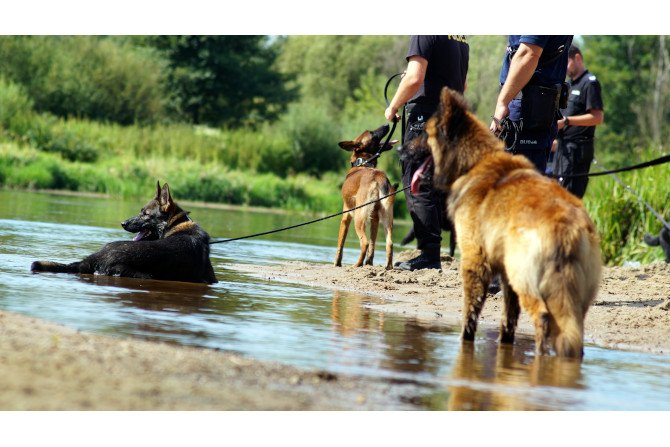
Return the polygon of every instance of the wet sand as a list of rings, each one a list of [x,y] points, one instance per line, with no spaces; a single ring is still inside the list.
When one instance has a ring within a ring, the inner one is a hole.
[[[176,346],[163,343],[86,334],[40,320],[12,313],[0,312],[0,363],[3,369],[0,378],[0,410],[341,410],[408,409],[415,408],[409,403],[404,403],[398,389],[382,381],[334,375],[326,371],[305,371],[276,363],[262,362],[232,354],[206,349]]]
[[[330,265],[295,262],[270,266],[239,265],[237,269],[271,281],[284,281],[369,294],[383,299],[384,303],[370,305],[380,311],[416,317],[428,322],[442,322],[460,327],[462,308],[462,283],[460,279],[458,261],[442,255],[442,270],[427,270],[408,272],[395,270],[387,271],[380,266],[358,268],[351,266],[336,268]],[[599,291],[595,301],[588,312],[585,323],[585,341],[602,347],[662,354],[670,354],[670,264],[654,263],[649,265],[637,267],[605,267]],[[502,309],[502,298],[490,295],[486,300],[479,324],[499,326]],[[517,332],[533,335],[534,330],[528,316],[522,311]],[[417,254],[412,251],[405,251],[396,256],[397,260],[408,259]]]
[[[412,403],[412,389],[369,378],[333,374],[327,371],[306,371],[275,363],[262,362],[228,353],[132,339],[124,339],[81,333],[55,324],[15,314],[0,311],[0,359],[3,369],[0,379],[0,410],[358,410],[417,409]],[[426,321],[460,325],[461,293],[457,262],[444,257],[441,269],[414,272],[386,271],[380,266],[357,268],[295,262],[270,266],[236,265],[235,269],[272,281],[284,281],[369,294],[381,298],[381,303],[372,305],[382,312],[400,314]],[[586,340],[600,346],[665,354],[670,352],[670,265],[660,263],[639,267],[605,268],[600,293],[586,317]],[[502,299],[491,296],[486,304],[481,324],[498,326]],[[518,331],[533,334],[530,322],[523,313]],[[412,252],[403,252],[397,259],[410,257]]]

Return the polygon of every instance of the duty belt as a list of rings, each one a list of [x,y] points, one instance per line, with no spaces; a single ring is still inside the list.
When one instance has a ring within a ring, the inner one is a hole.
[[[556,94],[557,100],[561,90],[561,84],[556,84],[552,86],[544,86],[531,84],[523,88],[513,99],[520,100],[523,98],[524,90],[529,94],[533,91],[545,93],[550,94]]]

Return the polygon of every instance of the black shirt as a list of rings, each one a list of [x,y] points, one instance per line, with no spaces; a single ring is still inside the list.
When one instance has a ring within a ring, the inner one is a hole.
[[[469,46],[464,35],[444,35],[430,36],[422,35],[420,36],[411,36],[409,48],[406,57],[408,61],[413,56],[420,56],[427,60],[428,64],[424,82],[415,95],[407,102],[437,106],[442,88],[447,86],[463,94],[469,63]]]
[[[603,110],[603,103],[601,95],[601,87],[599,82],[594,75],[585,70],[577,79],[573,80],[569,83],[569,88],[568,107],[561,113],[565,116],[572,116],[586,114],[589,110],[596,109]],[[574,126],[570,125],[562,130],[562,138],[566,140],[593,140],[596,126]]]

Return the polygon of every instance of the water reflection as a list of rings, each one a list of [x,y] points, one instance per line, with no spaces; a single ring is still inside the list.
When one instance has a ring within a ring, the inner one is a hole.
[[[549,356],[535,356],[530,354],[533,349],[531,339],[522,339],[520,344],[514,346],[489,343],[475,343],[467,342],[462,344],[455,362],[446,395],[442,393],[434,394],[428,398],[429,407],[452,410],[526,410],[569,409],[569,406],[576,403],[572,397],[577,395],[574,391],[583,388],[582,377],[582,365],[580,361]],[[558,391],[556,387],[569,390]]]
[[[211,292],[208,286],[203,284],[176,282],[94,275],[79,275],[81,281],[100,286],[115,287],[123,290],[106,299],[110,301],[119,302],[127,306],[131,306],[150,311],[167,311],[188,314],[206,310],[209,306]]]
[[[331,316],[333,324],[333,329],[343,336],[350,337],[367,331],[380,333],[381,339],[381,344],[383,351],[379,364],[381,368],[406,373],[435,373],[438,369],[440,362],[436,361],[439,356],[436,352],[441,343],[441,338],[437,334],[451,332],[448,328],[425,323],[409,318],[400,318],[396,315],[386,316],[383,312],[373,311],[366,305],[375,299],[361,295],[334,291],[331,303]]]

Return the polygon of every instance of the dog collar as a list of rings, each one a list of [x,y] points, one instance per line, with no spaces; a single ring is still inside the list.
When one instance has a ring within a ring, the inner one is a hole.
[[[376,167],[376,160],[371,161],[370,163],[367,159],[361,158],[357,158],[355,161],[351,162],[351,166],[354,167],[359,167],[363,166],[364,167],[372,167],[372,168]]]

